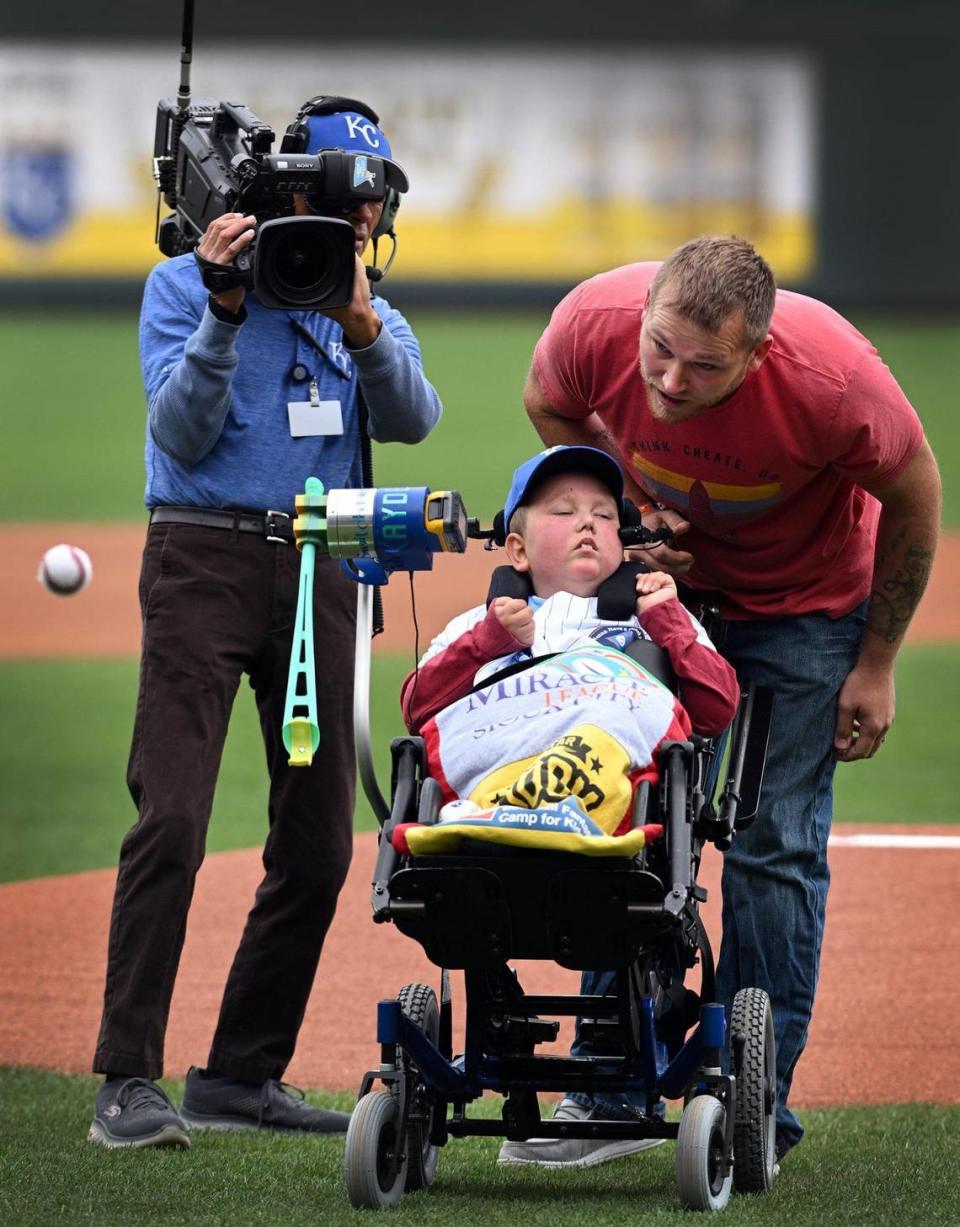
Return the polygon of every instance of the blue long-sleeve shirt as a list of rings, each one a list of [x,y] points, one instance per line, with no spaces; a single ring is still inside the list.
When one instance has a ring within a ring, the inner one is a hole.
[[[145,503],[149,507],[167,504],[291,511],[309,475],[320,477],[327,489],[357,487],[361,482],[357,388],[359,383],[369,412],[369,432],[375,441],[417,443],[433,429],[443,411],[437,394],[424,375],[417,338],[401,313],[377,296],[372,305],[385,326],[367,349],[346,348],[340,325],[318,312],[291,312],[264,308],[250,292],[246,296],[247,320],[239,326],[220,321],[208,310],[208,297],[192,254],[156,265],[146,283],[140,321],[140,356],[148,404]],[[310,377],[316,378],[320,401],[340,401],[344,427],[342,435],[291,437],[287,403],[309,400]],[[295,320],[326,350],[326,358],[293,326]]]

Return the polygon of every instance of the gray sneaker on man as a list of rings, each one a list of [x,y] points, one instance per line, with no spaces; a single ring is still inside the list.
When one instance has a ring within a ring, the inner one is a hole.
[[[533,1164],[550,1168],[592,1166],[662,1145],[664,1138],[635,1139],[627,1138],[531,1138],[524,1141],[506,1141],[502,1144],[498,1158],[499,1164]],[[553,1120],[583,1121],[605,1119],[594,1109],[588,1109],[565,1097],[558,1104],[552,1116]]]
[[[351,1117],[346,1113],[313,1107],[305,1102],[303,1092],[273,1079],[260,1084],[214,1075],[192,1066],[187,1076],[181,1111],[182,1119],[192,1128],[206,1128],[218,1130],[252,1130],[263,1129],[320,1133],[345,1133]]]
[[[185,1124],[172,1105],[164,1091],[152,1081],[144,1078],[108,1077],[97,1091],[94,1118],[88,1133],[88,1140],[108,1147],[189,1146],[190,1142]]]

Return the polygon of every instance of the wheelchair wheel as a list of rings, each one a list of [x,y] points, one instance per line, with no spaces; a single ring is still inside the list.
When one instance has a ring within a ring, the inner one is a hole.
[[[429,1142],[431,1103],[429,1091],[416,1066],[405,1052],[400,1054],[403,1067],[412,1075],[410,1083],[411,1113],[407,1134],[407,1158],[406,1191],[414,1191],[429,1187],[435,1176],[438,1160],[439,1148]],[[429,1040],[436,1046],[439,1038],[440,1014],[436,996],[432,988],[423,984],[413,983],[405,986],[397,996],[403,1013],[419,1026]]]
[[[747,987],[736,994],[731,1013],[731,1035],[739,1032],[746,1037],[740,1074],[737,1085],[734,1137],[734,1184],[738,1192],[766,1192],[773,1183],[776,1160],[775,1147],[776,1107],[776,1050],[772,1009],[766,991]]]
[[[679,1198],[683,1207],[694,1210],[721,1210],[727,1205],[732,1191],[733,1177],[732,1171],[726,1169],[725,1141],[726,1110],[721,1102],[712,1095],[702,1094],[693,1099],[682,1113],[677,1141],[677,1170]]]
[[[400,1108],[397,1097],[387,1091],[373,1091],[361,1097],[353,1111],[346,1137],[345,1160],[345,1178],[348,1196],[352,1207],[374,1209],[391,1207],[398,1204],[404,1192],[407,1167],[406,1161],[398,1165]]]

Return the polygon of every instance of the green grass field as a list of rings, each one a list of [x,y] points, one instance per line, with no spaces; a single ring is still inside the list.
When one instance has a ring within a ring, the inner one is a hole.
[[[136,520],[142,517],[143,394],[139,382],[135,315],[0,315],[0,358],[5,377],[6,429],[0,520]],[[110,864],[131,816],[122,780],[134,700],[135,670],[130,662],[90,664],[0,663],[0,715],[5,786],[1,812],[12,835],[0,855],[2,879]],[[417,447],[388,446],[375,449],[379,484],[427,484],[460,488],[470,511],[488,519],[502,500],[503,480],[511,465],[538,445],[519,402],[531,351],[546,315],[423,316],[414,320],[429,370],[446,406],[444,419],[428,440]],[[860,821],[958,821],[960,816],[941,746],[948,743],[959,719],[945,697],[957,691],[960,646],[905,649],[898,672],[899,717],[895,731],[877,762],[841,768],[837,781],[838,819]],[[960,321],[929,323],[863,318],[856,322],[874,340],[919,410],[948,477],[960,464],[952,391],[960,382]],[[235,713],[211,833],[212,849],[256,844],[262,838],[264,788],[257,734],[249,697],[242,693]],[[376,663],[373,700],[374,744],[383,760],[390,737],[400,730],[396,699],[398,684],[412,657],[412,653]],[[960,488],[946,481],[945,523],[960,524]],[[51,730],[63,728],[64,717],[71,732],[51,752]],[[362,801],[357,825],[368,828],[372,820]],[[39,371],[43,418],[28,409],[37,404]]]
[[[5,379],[5,461],[0,491],[0,520],[139,520],[142,516],[144,398],[139,381],[135,316],[125,315],[0,316],[0,359]],[[123,779],[134,702],[135,670],[132,663],[0,663],[0,721],[5,788],[0,813],[9,834],[0,853],[0,879],[110,865],[131,816]],[[470,512],[488,519],[501,503],[505,475],[516,461],[535,449],[538,443],[521,408],[521,387],[544,315],[423,316],[414,320],[429,370],[445,402],[445,417],[429,439],[417,447],[388,446],[375,449],[379,484],[425,484],[460,488]],[[899,719],[883,754],[875,762],[842,768],[837,778],[838,819],[861,821],[959,821],[960,814],[941,747],[949,742],[959,718],[945,697],[957,691],[960,648],[906,648],[898,672]],[[952,390],[960,384],[960,322],[920,323],[863,318],[857,322],[876,343],[922,415],[946,475],[960,465]],[[260,843],[264,820],[262,761],[249,695],[241,694],[230,736],[211,831],[211,850]],[[390,737],[400,730],[396,699],[400,679],[410,664],[411,655],[377,661],[372,708],[374,744],[383,760]],[[947,481],[945,523],[960,524],[960,491]],[[51,735],[65,720],[71,731],[51,749]],[[361,801],[357,826],[370,827],[372,819]]]
[[[375,1219],[350,1208],[342,1182],[343,1142],[340,1138],[279,1138],[266,1135],[199,1135],[189,1151],[106,1152],[85,1143],[96,1079],[0,1068],[0,1095],[5,1109],[0,1118],[0,1221],[7,1227],[49,1227],[53,1223],[122,1227],[134,1222],[212,1227],[241,1223],[246,1227],[336,1227]],[[734,1197],[720,1221],[739,1227],[820,1227],[824,1224],[868,1224],[872,1227],[954,1227],[960,1220],[960,1184],[956,1176],[956,1139],[960,1125],[960,1109],[918,1105],[801,1113],[809,1138],[785,1161],[781,1177],[767,1196]],[[677,1205],[674,1145],[595,1168],[559,1172],[496,1167],[497,1139],[454,1139],[441,1151],[437,1177],[430,1191],[410,1195],[378,1221],[401,1227],[458,1222],[463,1227],[514,1227],[518,1224],[595,1224],[599,1227],[643,1227],[692,1221]],[[498,1099],[486,1098],[471,1114],[499,1115]],[[182,1086],[168,1082],[166,1087],[177,1099]],[[336,1105],[347,1109],[351,1097],[339,1096]]]
[[[0,845],[0,882],[115,865],[120,839],[135,818],[124,780],[135,698],[137,668],[134,661],[99,662],[0,662],[0,776],[3,780],[4,839]],[[840,766],[837,777],[837,820],[862,822],[960,822],[960,808],[946,746],[960,735],[960,714],[952,697],[960,692],[960,645],[953,647],[909,647],[903,651],[899,668],[899,715],[882,754],[873,762]],[[266,781],[253,697],[244,686],[238,697],[223,762],[208,839],[210,852],[261,844],[266,830]],[[402,733],[397,695],[410,661],[394,657],[377,657],[373,669],[372,736],[383,791],[389,782],[388,746],[391,738]],[[375,821],[361,793],[356,824],[359,830],[375,829]],[[66,722],[70,735],[51,742],[51,732]]]
[[[356,1223],[342,1187],[343,1140],[203,1135],[189,1152],[108,1153],[85,1144],[96,1079],[0,1068],[0,1222],[7,1227],[46,1227],[50,1224],[307,1225]],[[0,520],[142,521],[144,407],[136,354],[136,322],[132,315],[17,315],[0,316],[0,362],[5,376]],[[0,663],[0,882],[112,865],[133,815],[124,780],[136,686],[134,661]],[[735,1198],[722,1221],[776,1227],[819,1227],[823,1223],[942,1227],[960,1223],[960,1182],[955,1171],[960,1109],[913,1105],[800,1113],[810,1132],[768,1198]],[[521,409],[521,387],[544,316],[424,316],[414,319],[429,370],[447,409],[433,436],[418,448],[379,447],[375,461],[378,484],[426,484],[460,489],[470,512],[488,519],[500,504],[507,472],[538,443]],[[628,1225],[690,1221],[677,1207],[673,1146],[589,1171],[497,1170],[495,1139],[456,1141],[443,1152],[434,1189],[406,1200],[388,1219],[395,1224],[463,1222],[464,1227],[522,1223]],[[898,723],[877,761],[839,769],[836,814],[841,821],[960,822],[947,749],[960,731],[954,695],[960,691],[960,646],[905,648],[898,672]],[[874,340],[919,411],[948,480],[960,463],[953,390],[960,385],[960,320],[929,324],[863,318],[855,321]],[[261,844],[264,835],[266,787],[253,703],[244,688],[235,709],[210,830],[210,851]],[[400,729],[397,694],[411,654],[375,660],[372,717],[383,787],[387,744]],[[960,490],[947,481],[944,522],[960,525]],[[361,801],[356,825],[369,830],[373,819]]]
[[[0,368],[4,373],[4,466],[0,494],[0,519],[136,520],[142,515],[144,400],[138,372],[136,319],[131,315],[19,315],[0,315]],[[502,503],[505,481],[514,464],[535,450],[538,442],[521,407],[521,392],[534,344],[547,315],[423,315],[412,320],[421,340],[426,368],[443,399],[446,414],[429,439],[414,448],[395,445],[375,449],[375,468],[378,484],[421,484],[461,490],[470,513],[490,516]],[[955,390],[960,384],[960,321],[925,324],[864,317],[855,321],[875,343],[920,413],[945,475],[960,470],[960,438],[955,427]],[[960,487],[947,484],[944,522],[960,525]]]
[[[139,376],[136,317],[128,315],[13,317],[0,314],[0,367],[4,372],[5,429],[3,482],[0,486],[0,520],[137,520],[143,518],[143,454],[145,403]],[[423,484],[460,490],[471,514],[491,515],[502,504],[504,480],[517,462],[537,449],[537,439],[522,410],[521,393],[532,349],[546,318],[493,316],[428,318],[416,322],[427,369],[445,404],[445,416],[428,440],[416,447],[396,445],[375,448],[375,475],[379,485]],[[45,445],[45,440],[56,440],[55,449]]]

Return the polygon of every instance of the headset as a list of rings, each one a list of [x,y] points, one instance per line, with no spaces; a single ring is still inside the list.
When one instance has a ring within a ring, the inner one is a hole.
[[[622,621],[632,617],[636,602],[636,576],[638,571],[653,569],[635,560],[624,563],[600,585],[597,594],[599,616],[607,620]],[[651,549],[661,544],[673,544],[669,528],[647,529],[642,525],[642,512],[628,497],[621,500],[619,537],[624,547],[638,550]],[[510,566],[500,566],[493,570],[487,596],[487,605],[500,596],[528,600],[533,591],[529,572],[520,573]],[[468,521],[468,536],[486,540],[485,548],[503,547],[509,533],[502,508],[494,516],[492,528],[484,531],[476,520]]]
[[[621,542],[625,547],[638,549],[651,548],[670,540],[669,530],[648,530],[643,527],[641,512],[631,499],[624,497],[621,501],[619,509],[620,526],[619,531]],[[491,530],[482,530],[478,527],[470,532],[470,536],[486,540],[488,543],[485,548],[504,547],[509,530],[505,522],[505,509],[501,508],[494,516]],[[528,490],[527,500],[531,496]]]
[[[379,115],[373,108],[360,100],[339,96],[317,95],[303,103],[294,120],[287,128],[280,146],[280,153],[301,153],[306,151],[309,134],[309,127],[306,121],[313,116],[322,116],[345,112],[355,112],[363,116],[379,127]],[[394,225],[401,202],[401,193],[398,188],[386,186],[381,216],[370,236],[372,242],[374,267],[367,270],[369,280],[378,281],[386,274],[396,254],[397,241]],[[394,247],[383,270],[376,268],[378,239],[385,235],[391,239]],[[383,161],[394,163],[392,158]]]

